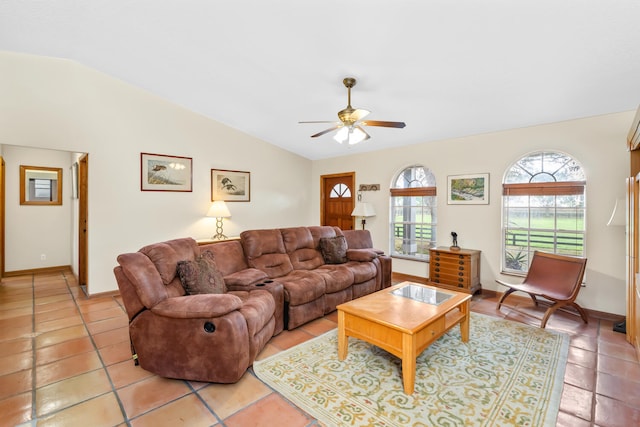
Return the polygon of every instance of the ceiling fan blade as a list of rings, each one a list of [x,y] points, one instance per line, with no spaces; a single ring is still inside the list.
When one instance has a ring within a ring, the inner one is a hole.
[[[360,123],[361,125],[368,126],[388,127],[397,128],[403,128],[407,125],[403,122],[384,121],[374,120],[367,120],[369,121],[364,121]]]
[[[340,128],[343,126],[340,124],[320,132],[310,136],[313,138],[318,137],[323,135]]]
[[[331,121],[301,121],[297,122],[300,124],[313,123],[338,123],[334,120],[329,120]]]
[[[362,126],[355,126],[363,132],[366,136],[363,141],[365,141],[369,139],[370,139],[370,135],[364,130]]]
[[[359,121],[361,120],[369,114],[370,114],[370,111],[362,109],[356,109],[351,113],[351,117],[354,121]]]

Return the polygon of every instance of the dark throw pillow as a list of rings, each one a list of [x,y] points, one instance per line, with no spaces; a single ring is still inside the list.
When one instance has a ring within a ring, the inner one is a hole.
[[[330,264],[341,264],[347,262],[346,251],[347,253],[347,244],[344,236],[338,236],[334,237],[320,238],[320,247],[325,263]]]
[[[210,251],[205,251],[193,261],[179,261],[177,264],[177,271],[183,287],[188,295],[207,294],[213,293],[218,294],[223,294],[227,291],[223,276],[217,268],[214,258],[214,254]]]

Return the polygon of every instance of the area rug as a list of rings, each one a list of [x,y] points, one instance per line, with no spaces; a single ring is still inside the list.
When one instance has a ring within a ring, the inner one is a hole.
[[[337,359],[337,330],[333,330],[295,347],[254,363],[254,372],[260,379],[326,426],[555,426],[561,397],[569,344],[568,335],[479,314],[471,313],[470,340],[466,343],[461,342],[459,327],[455,327],[425,350],[417,359],[415,389],[413,395],[406,395],[403,390],[400,359],[362,340],[349,338],[348,357],[343,362]]]

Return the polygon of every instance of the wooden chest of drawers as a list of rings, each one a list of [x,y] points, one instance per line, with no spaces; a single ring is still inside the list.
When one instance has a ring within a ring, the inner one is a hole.
[[[451,250],[450,248],[442,247],[430,249],[429,279],[432,284],[438,287],[472,294],[481,289],[480,276],[480,255],[481,251],[470,249]]]

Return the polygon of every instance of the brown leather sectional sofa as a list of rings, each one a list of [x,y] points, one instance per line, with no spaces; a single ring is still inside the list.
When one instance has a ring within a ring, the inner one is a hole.
[[[391,258],[373,247],[368,230],[343,230],[329,225],[246,231],[241,234],[240,239],[202,245],[190,238],[179,239],[148,245],[137,252],[120,255],[114,271],[130,322],[129,329],[134,357],[144,369],[166,377],[215,382],[235,382],[240,378],[272,336],[277,335],[285,328],[291,329],[331,312],[341,303],[379,290],[391,285]],[[228,292],[221,294],[187,295],[176,271],[179,261],[194,261],[203,251],[211,251]],[[327,241],[342,239],[343,235],[347,248],[340,263],[327,263],[322,249]]]

